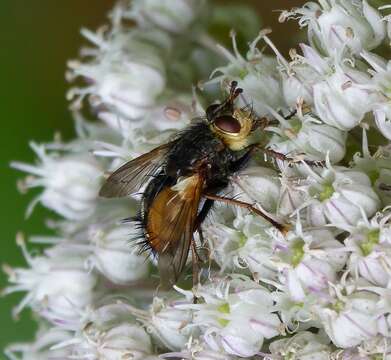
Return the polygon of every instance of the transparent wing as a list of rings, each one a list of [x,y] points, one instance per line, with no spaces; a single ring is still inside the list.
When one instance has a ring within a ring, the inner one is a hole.
[[[167,143],[157,148],[126,163],[110,175],[108,179],[105,182],[100,190],[99,195],[106,198],[123,197],[138,191],[143,184],[147,181],[149,176],[155,174],[159,168],[163,165],[165,155],[166,155],[172,143]]]

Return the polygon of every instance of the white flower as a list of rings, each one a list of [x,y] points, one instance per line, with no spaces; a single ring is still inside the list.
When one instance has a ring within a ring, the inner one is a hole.
[[[276,133],[270,141],[269,146],[278,152],[285,154],[295,153],[299,152],[303,153],[314,160],[324,160],[328,154],[330,162],[337,163],[345,156],[345,151],[346,133],[332,126],[325,124],[311,114],[303,114],[301,107],[299,107],[297,116],[287,120],[276,114],[275,115],[280,122],[280,128],[268,128]]]
[[[379,214],[370,221],[366,219],[359,221],[355,228],[350,229],[351,235],[345,241],[345,243],[352,253],[349,259],[349,268],[353,275],[360,276],[375,285],[386,287],[390,280],[391,268],[391,238],[388,237],[391,233],[391,227],[387,223],[390,218],[390,214],[382,216]]]
[[[190,325],[192,321],[192,315],[189,311],[177,309],[176,304],[184,304],[183,300],[173,301],[167,303],[160,299],[155,297],[151,306],[150,311],[151,316],[149,322],[150,330],[154,336],[162,342],[164,346],[172,350],[178,350],[184,347],[192,333],[192,329]]]
[[[129,358],[137,360],[143,360],[149,357],[153,358],[151,339],[144,329],[135,322],[132,314],[126,304],[118,303],[105,305],[93,310],[83,319],[84,325],[81,331],[77,332],[72,341],[57,345],[65,348],[70,345],[73,347],[72,356],[77,359],[85,359],[100,360],[98,359],[113,360],[124,359]]]
[[[387,27],[388,39],[391,40],[391,17],[389,13],[388,15],[383,18],[383,20],[387,22]],[[385,10],[390,9],[390,5],[384,5],[379,8],[379,10]]]
[[[93,212],[95,208],[102,177],[103,170],[96,160],[92,157],[86,154],[70,154],[62,156],[55,153],[48,154],[44,145],[38,145],[31,142],[31,146],[38,156],[40,162],[36,165],[32,165],[16,162],[11,163],[12,167],[30,174],[22,185],[23,188],[44,187],[43,192],[33,201],[26,213],[30,214],[35,204],[39,201],[45,206],[53,210],[62,216],[70,220],[82,220],[90,216]]]
[[[262,32],[250,45],[250,48],[245,59],[238,51],[235,36],[235,34],[231,34],[233,42],[234,55],[224,48],[218,47],[229,61],[228,65],[217,68],[212,74],[213,79],[205,84],[212,84],[218,82],[224,86],[234,80],[238,81],[239,85],[243,90],[243,97],[245,100],[239,98],[239,104],[248,105],[246,102],[250,103],[253,109],[258,116],[263,116],[269,113],[269,107],[277,109],[284,107],[284,102],[281,92],[281,81],[279,77],[275,72],[277,62],[274,58],[261,53],[256,46],[263,36]]]
[[[287,333],[306,330],[312,327],[321,329],[322,327],[318,319],[313,314],[312,307],[319,302],[319,295],[324,293],[322,292],[316,292],[310,293],[301,301],[296,301],[292,298],[286,285],[282,285],[275,281],[274,285],[278,290],[271,294],[276,303],[275,306],[283,323]]]
[[[123,359],[127,357],[137,360],[144,360],[151,354],[152,348],[149,336],[140,326],[124,322],[104,330],[104,331],[94,328],[94,325],[88,325],[83,333],[85,341],[81,341],[75,349],[73,356],[81,358],[97,360],[101,359],[110,360],[114,360]]]
[[[93,236],[91,240],[93,247],[93,254],[90,258],[91,265],[95,267],[107,278],[115,284],[122,285],[128,284],[146,278],[149,264],[145,256],[140,255],[140,247],[135,244],[137,242],[138,230],[125,225],[121,225],[109,230],[98,230]],[[135,242],[132,245],[131,241]]]
[[[278,177],[278,173],[274,170],[269,168],[253,165],[252,165],[236,174],[233,180],[233,196],[240,198],[240,200],[248,203],[252,203],[256,202],[262,206],[266,211],[275,211],[277,206],[277,200],[279,196],[280,188],[280,183]]]
[[[388,340],[389,339],[382,336],[378,336],[367,340],[366,340],[355,349],[355,348],[349,350],[345,350],[341,355],[346,356],[341,359],[349,359],[349,358],[363,360],[381,359],[387,360],[391,360],[390,347]]]
[[[303,7],[294,9],[290,11],[283,12],[280,19],[284,20],[291,17],[294,18],[298,17],[300,26],[308,26],[308,38],[310,42],[327,53],[332,54],[333,51],[347,45],[352,53],[356,54],[360,53],[363,49],[370,50],[380,45],[385,36],[385,26],[381,19],[381,15],[364,0],[360,1],[342,0],[319,0],[320,5],[314,2],[308,2]]]
[[[185,360],[234,360],[239,359],[235,356],[226,354],[221,351],[217,351],[213,350],[205,343],[201,343],[197,340],[192,340],[194,341],[189,342],[186,348],[180,352],[168,353],[159,356],[164,359],[179,358]]]
[[[265,360],[271,360],[283,358],[283,359],[302,360],[329,360],[331,357],[332,349],[327,345],[327,340],[318,335],[312,334],[314,333],[304,331],[286,339],[277,340],[271,343],[269,347],[271,354],[270,356],[265,356]]]
[[[147,330],[159,344],[168,349],[173,350],[179,350],[185,347],[186,344],[192,334],[194,329],[191,325],[192,321],[192,314],[190,310],[180,309],[186,304],[190,304],[190,302],[183,299],[179,299],[167,301],[158,297],[154,297],[148,311],[136,308],[128,304],[123,304],[137,319],[143,323]]]
[[[377,55],[368,52],[364,52],[360,55],[370,64],[373,69],[369,71],[373,76],[370,83],[367,87],[370,91],[376,91],[378,95],[376,99],[372,103],[371,109],[374,113],[376,124],[381,133],[388,139],[391,140],[391,62],[389,62]]]
[[[280,271],[281,282],[285,284],[292,300],[299,302],[304,300],[308,294],[312,292],[318,294],[323,290],[328,288],[328,283],[336,280],[337,272],[341,270],[345,264],[347,256],[343,249],[343,245],[336,240],[330,231],[326,230],[310,230],[306,231],[301,228],[300,220],[298,220],[295,231],[289,232],[286,238],[279,235],[276,239],[273,245],[275,249],[274,255],[271,260]]]
[[[318,58],[321,59],[319,55],[311,48],[303,44],[300,45],[305,56],[301,56],[297,54],[296,50],[292,49],[290,50],[290,54],[292,61],[288,62],[282,55],[266,34],[263,37],[264,40],[275,54],[279,65],[277,69],[280,73],[282,80],[282,91],[286,104],[291,108],[296,107],[297,104],[303,102],[308,105],[313,105],[313,86],[321,79],[322,67],[315,67],[317,60],[315,64],[311,64],[311,53],[316,53]]]
[[[78,359],[83,360],[153,360],[164,359],[205,360],[233,360],[262,357],[269,360],[390,359],[391,315],[391,200],[391,145],[385,145],[383,136],[391,140],[391,63],[379,56],[387,25],[390,33],[390,16],[383,17],[364,0],[319,0],[282,14],[281,19],[296,18],[301,26],[307,26],[309,45],[300,44],[302,55],[291,49],[288,62],[268,37],[269,30],[260,31],[243,56],[232,31],[233,52],[214,44],[226,27],[243,25],[238,38],[249,37],[257,23],[255,13],[238,5],[221,8],[203,0],[120,0],[109,15],[110,23],[94,32],[81,30],[93,46],[81,49],[81,61],[70,61],[67,79],[80,81],[68,92],[76,124],[76,139],[64,144],[57,136],[54,142],[40,146],[32,144],[39,157],[36,165],[13,162],[13,166],[29,174],[19,188],[42,187],[43,191],[29,208],[39,201],[60,216],[46,223],[54,235],[33,237],[30,242],[45,244],[44,251],[34,256],[28,253],[22,238],[17,238],[27,262],[27,268],[3,267],[11,282],[2,293],[25,292],[25,296],[14,311],[15,316],[28,305],[40,324],[36,340],[30,344],[14,344],[5,351],[10,360]],[[243,208],[216,201],[194,240],[199,250],[199,282],[191,286],[191,266],[185,266],[178,294],[158,288],[157,260],[138,253],[143,233],[135,224],[122,221],[137,214],[143,190],[122,199],[100,199],[98,193],[104,176],[125,163],[167,142],[193,121],[193,116],[204,117],[206,107],[235,79],[244,90],[234,105],[250,110],[255,118],[268,117],[268,127],[253,133],[249,141],[292,157],[294,163],[278,159],[268,164],[270,152],[264,151],[264,161],[255,153],[248,165],[226,180],[231,184],[219,193],[258,207],[283,224],[293,224],[283,235],[265,220]],[[304,160],[325,160],[327,167],[309,166]],[[353,155],[360,137],[362,127],[362,154]],[[275,54],[269,56],[259,45],[261,39]],[[296,107],[297,113],[284,118]],[[213,73],[209,81],[201,80]]]
[[[322,323],[327,334],[335,345],[342,348],[349,348],[358,345],[363,341],[375,337],[378,332],[377,310],[378,296],[373,293],[362,291],[354,292],[348,288],[345,289],[347,295],[343,295],[342,286],[335,286],[333,292],[334,296],[329,305],[321,305],[316,307],[316,312]]]
[[[391,152],[385,148],[379,147],[377,151],[372,156],[369,150],[368,145],[367,135],[365,130],[363,130],[363,146],[362,155],[356,153],[353,159],[356,168],[366,173],[369,177],[373,186],[382,202],[383,206],[391,205],[391,193],[384,188],[384,185],[391,184]]]
[[[213,221],[208,225],[204,226],[205,234],[209,242],[211,250],[211,256],[220,266],[223,271],[237,269],[247,269],[253,274],[254,278],[276,278],[276,270],[270,260],[273,251],[268,231],[271,225],[258,217],[238,209],[232,214],[227,213],[225,224],[220,222]],[[236,219],[232,220],[229,215],[236,215]]]
[[[87,63],[82,63],[74,61],[69,63],[70,70],[69,79],[80,76],[86,79],[89,84],[86,88],[72,88],[68,94],[68,99],[74,99],[74,107],[79,108],[83,99],[86,95],[91,94],[94,107],[105,107],[129,119],[136,119],[141,117],[153,107],[157,98],[163,91],[166,85],[165,66],[162,60],[162,56],[167,48],[171,47],[171,40],[161,33],[153,31],[142,31],[137,29],[123,33],[114,29],[110,36],[105,36],[99,33],[95,34],[84,29],[84,35],[98,47],[94,52],[96,59]]]
[[[18,237],[17,241],[22,250],[29,269],[18,268],[14,269],[6,266],[4,270],[8,273],[9,281],[14,284],[9,286],[4,289],[4,293],[7,294],[19,291],[26,291],[27,293],[20,303],[14,310],[17,315],[25,306],[29,305],[41,315],[54,323],[62,323],[65,327],[77,320],[84,308],[92,302],[94,297],[93,290],[97,282],[97,278],[96,274],[87,272],[85,268],[85,262],[86,256],[85,252],[77,250],[71,248],[61,247],[61,251],[56,251],[55,248],[51,249],[52,253],[47,256],[40,256],[32,257],[27,251],[22,237]]]
[[[307,63],[305,57],[299,56],[295,51],[291,50],[291,55],[293,58],[293,62],[287,63],[285,59],[281,60],[282,65],[279,70],[282,78],[282,83],[284,98],[287,105],[294,108],[298,102],[302,101],[308,105],[313,105],[313,87],[321,78],[320,74],[317,69],[314,68]],[[305,55],[306,48],[302,43],[302,48]]]
[[[338,51],[333,51],[329,57],[322,57],[314,48],[304,44],[300,44],[303,55],[292,52],[293,62],[287,63],[279,54],[279,60],[283,64],[281,68],[287,103],[291,105],[304,102],[309,105],[314,105],[317,115],[327,124],[342,130],[349,130],[357,125],[371,108],[372,104],[377,97],[374,91],[368,88],[370,81],[370,76],[356,68],[352,59],[347,56],[346,52],[343,48]]]
[[[184,305],[183,308],[189,308],[194,310],[193,323],[204,329],[203,340],[215,351],[223,349],[226,353],[242,357],[251,357],[260,351],[264,338],[271,338],[280,334],[280,321],[277,315],[273,313],[273,301],[270,293],[264,288],[246,277],[234,277],[233,281],[216,279],[216,283],[205,286],[198,286],[195,293],[202,303],[191,305]]]
[[[343,130],[349,130],[358,125],[370,109],[371,102],[373,101],[373,96],[366,90],[360,87],[370,82],[370,78],[367,74],[345,64],[340,60],[336,60],[334,64],[334,68],[330,74],[321,81],[315,84],[313,88],[315,109],[319,116],[325,123]]]
[[[11,360],[39,360],[62,359],[68,359],[72,354],[72,348],[62,349],[53,349],[53,347],[63,342],[69,341],[72,337],[71,333],[63,330],[54,328],[50,329],[40,328],[37,333],[35,341],[31,343],[20,343],[9,345],[4,351],[5,355]]]
[[[281,176],[281,191],[278,204],[278,209],[277,213],[282,216],[289,216],[297,209],[301,207],[308,197],[306,191],[301,191],[303,190],[299,188],[302,180],[297,173],[292,174],[289,168],[283,170]]]
[[[123,14],[124,18],[132,19],[138,23],[140,27],[146,27],[159,28],[166,31],[176,33],[181,33],[187,30],[187,29],[199,14],[201,8],[204,1],[190,0],[137,0],[133,2],[131,10]]]
[[[326,220],[335,225],[342,224],[354,225],[361,217],[361,211],[364,211],[367,217],[371,216],[380,208],[380,200],[372,188],[370,180],[368,176],[362,172],[340,167],[333,168],[329,165],[318,175],[312,170],[307,180],[307,185],[302,186],[304,187],[312,199],[307,202],[312,205],[308,210],[313,213],[310,217],[314,216],[318,218],[317,223],[320,224]]]

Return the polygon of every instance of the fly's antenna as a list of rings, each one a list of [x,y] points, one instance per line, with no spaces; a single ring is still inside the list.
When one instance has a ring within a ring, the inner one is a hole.
[[[215,117],[219,114],[226,113],[224,114],[230,113],[228,114],[232,115],[234,111],[234,104],[235,100],[239,97],[239,95],[243,93],[243,89],[237,87],[239,82],[235,81],[231,81],[229,95],[224,101],[219,104],[213,104],[208,107],[206,111],[207,119],[211,122],[213,122]]]
[[[230,94],[227,100],[227,102],[233,103],[238,96],[242,93],[243,93],[243,89],[242,88],[238,88],[237,85],[238,85],[237,81],[232,81],[230,87]]]
[[[230,91],[229,95],[225,101],[219,106],[219,109],[229,109],[230,112],[233,112],[234,103],[237,97],[239,97],[239,95],[243,93],[243,90],[244,89],[236,87],[238,86],[238,82],[236,81],[232,81],[230,85]]]

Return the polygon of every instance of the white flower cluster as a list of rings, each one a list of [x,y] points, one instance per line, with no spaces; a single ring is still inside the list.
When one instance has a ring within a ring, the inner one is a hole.
[[[308,43],[290,52],[290,60],[285,59],[270,40],[267,31],[261,31],[243,56],[232,32],[233,53],[212,41],[210,29],[231,23],[225,16],[210,16],[210,2],[193,0],[132,0],[119,3],[110,14],[111,24],[94,32],[82,30],[93,47],[81,49],[82,60],[69,62],[68,80],[79,82],[68,93],[76,123],[77,139],[65,144],[59,137],[47,145],[31,145],[39,158],[36,165],[13,162],[14,167],[29,174],[19,188],[43,187],[43,191],[33,202],[28,211],[38,202],[62,217],[47,224],[57,233],[52,237],[32,237],[30,241],[47,244],[45,250],[38,255],[30,253],[21,234],[16,238],[28,264],[27,268],[14,268],[4,265],[10,284],[2,293],[22,291],[26,294],[14,311],[18,313],[28,305],[41,321],[34,343],[11,344],[5,351],[10,360],[86,359],[91,360],[147,359],[226,360],[242,358],[262,358],[271,360],[350,359],[391,359],[391,62],[381,56],[391,42],[390,17],[382,14],[388,7],[376,9],[365,0],[319,0],[282,13],[280,20],[295,19],[308,30]],[[281,234],[266,221],[242,209],[217,205],[203,225],[209,258],[198,285],[188,291],[177,286],[169,292],[159,291],[156,263],[129,241],[140,231],[131,223],[121,221],[137,212],[137,198],[108,200],[99,198],[98,193],[105,175],[126,161],[150,150],[187,125],[194,116],[202,114],[206,98],[217,98],[216,86],[223,89],[235,79],[244,90],[239,102],[252,104],[255,115],[273,120],[263,133],[268,148],[297,159],[294,164],[255,157],[247,168],[232,177],[230,193],[238,199],[254,204],[292,226],[287,234]],[[202,92],[192,89],[192,85],[210,76]],[[88,107],[97,121],[88,121],[80,113]],[[275,55],[267,55],[257,47],[263,41]],[[325,166],[311,167],[303,158],[324,162]]]

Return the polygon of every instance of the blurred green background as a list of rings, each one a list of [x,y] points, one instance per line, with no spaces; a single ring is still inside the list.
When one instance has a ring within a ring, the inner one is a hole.
[[[5,263],[15,266],[24,266],[25,262],[15,242],[15,234],[19,231],[32,235],[45,233],[44,219],[49,214],[38,206],[31,217],[25,221],[24,215],[26,207],[36,193],[32,192],[23,196],[18,193],[15,184],[21,174],[9,168],[9,161],[14,160],[33,162],[35,157],[28,147],[28,142],[33,139],[39,142],[50,141],[55,131],[60,131],[65,138],[71,138],[73,123],[67,108],[65,93],[68,86],[64,79],[65,66],[67,59],[76,57],[83,40],[79,34],[79,30],[82,26],[94,29],[105,21],[106,14],[114,2],[110,0],[43,0],[39,1],[27,0],[0,0],[0,102],[2,130],[0,155],[2,200],[1,205],[1,226],[0,263]],[[35,326],[28,311],[24,310],[17,322],[12,319],[11,309],[21,298],[23,294],[15,294],[0,299],[0,359],[3,359],[2,350],[7,343],[32,339]],[[257,8],[261,16],[263,25],[275,27],[279,14],[271,9],[282,9],[301,4],[303,0],[276,0],[272,1],[240,0],[240,3],[247,3]],[[279,27],[279,31],[274,33],[272,37],[281,49],[287,50],[294,42],[292,35],[297,28],[294,22]],[[0,288],[6,287],[6,275],[0,273]]]

